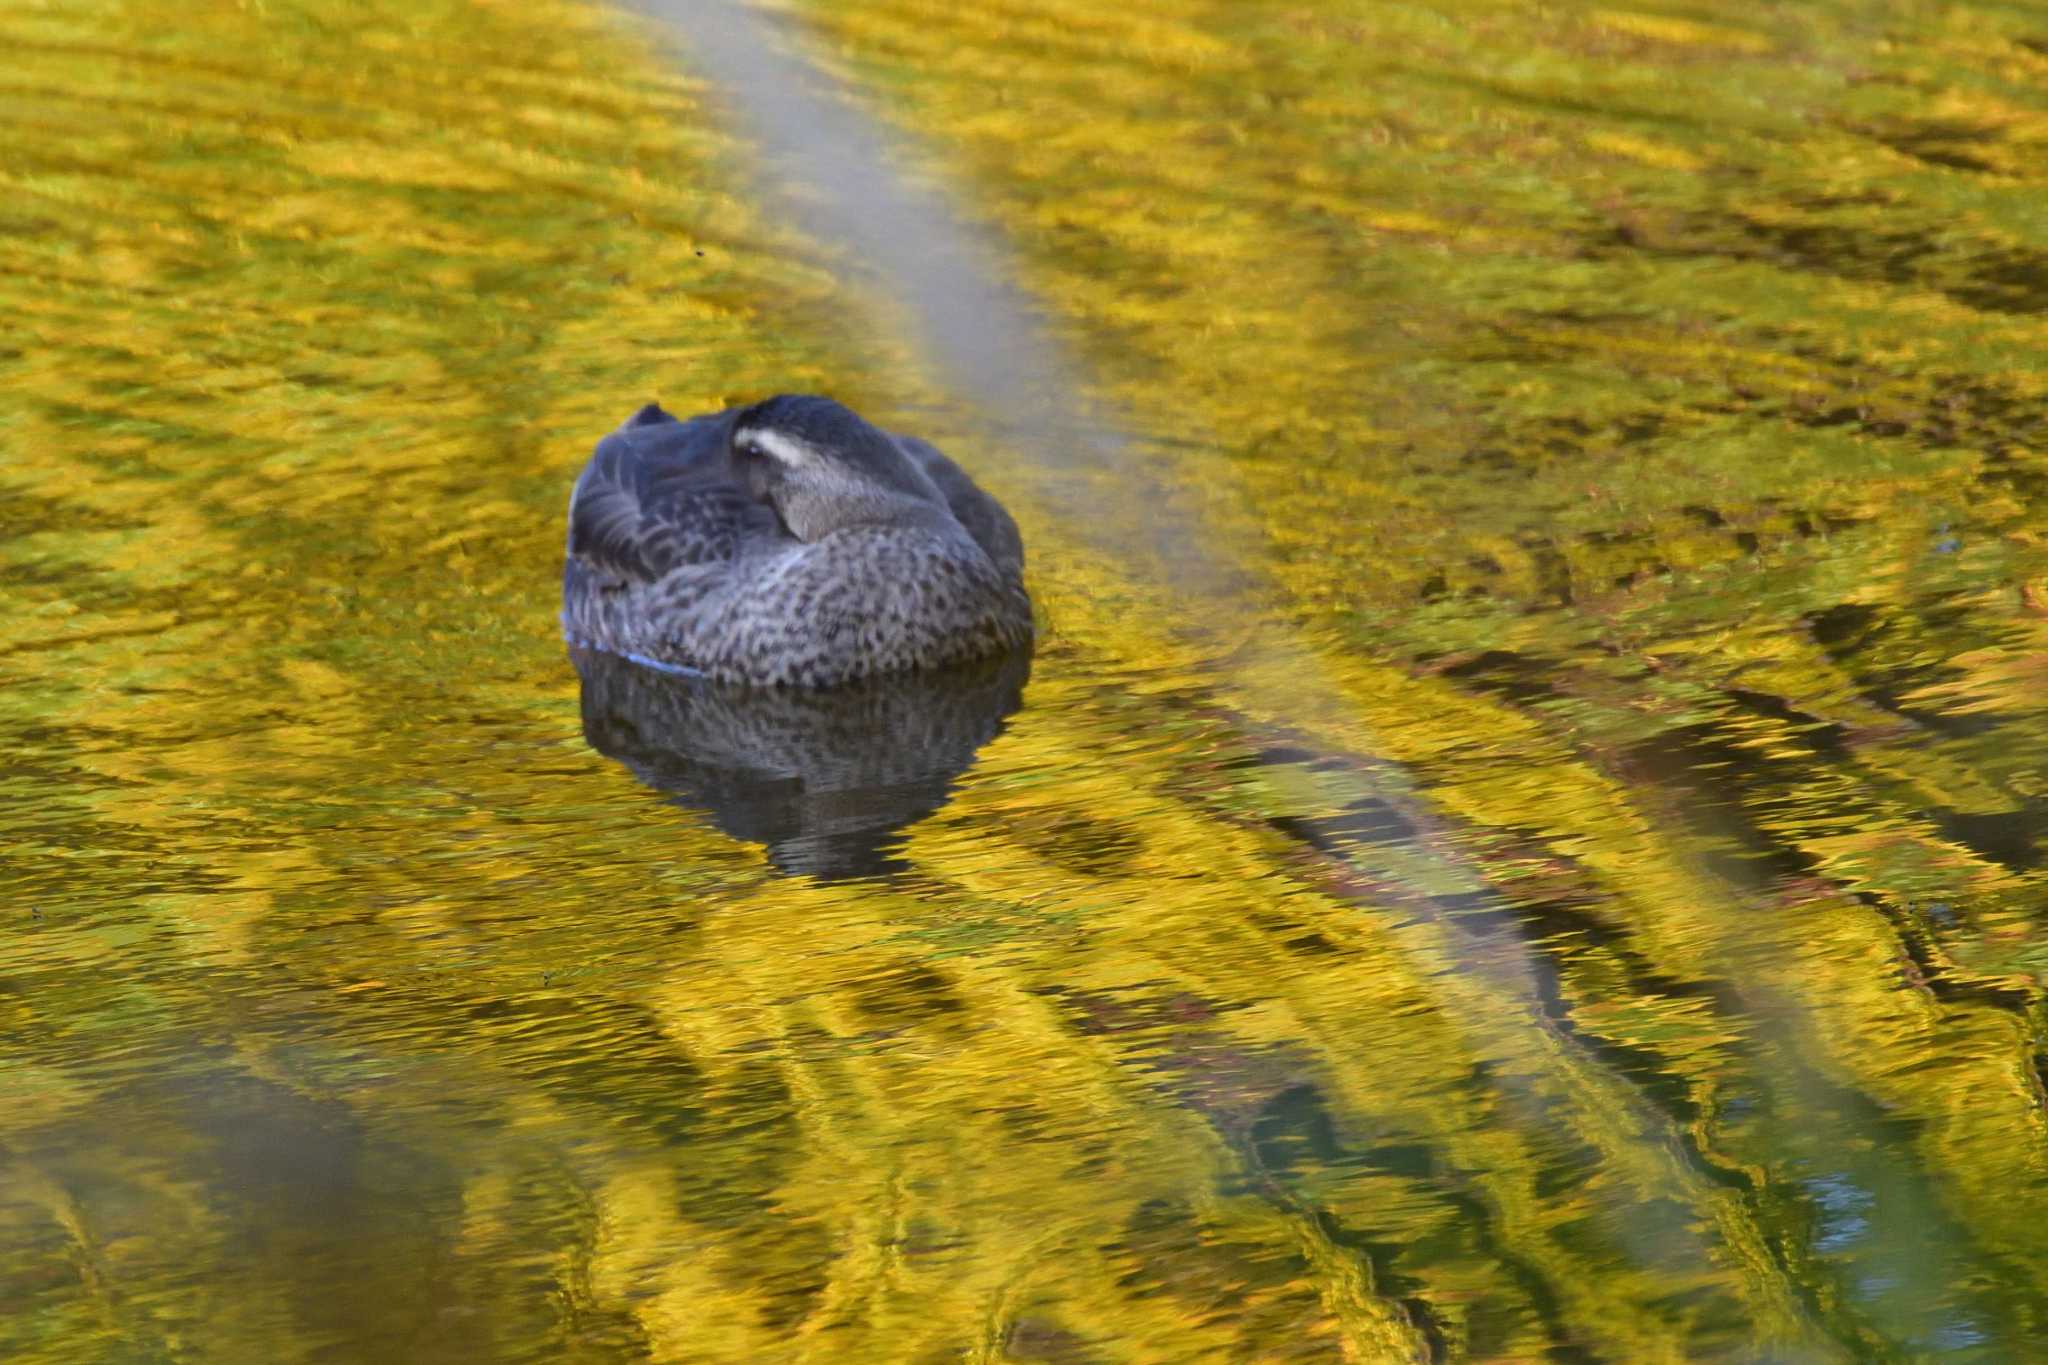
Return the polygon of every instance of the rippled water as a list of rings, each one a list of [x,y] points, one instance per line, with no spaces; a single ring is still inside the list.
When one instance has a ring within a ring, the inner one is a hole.
[[[11,1360],[2020,1360],[2048,1339],[2048,454],[2048,17],[1994,4],[1655,7],[804,0],[788,12],[952,180],[1094,389],[1073,414],[1118,413],[1117,467],[1052,466],[963,394],[842,248],[799,235],[725,107],[627,18],[580,4],[373,0],[192,5],[0,0],[0,735],[0,1358]],[[821,389],[942,442],[1019,513],[1044,623],[1029,677],[971,676],[928,703],[729,716],[658,680],[569,658],[555,624],[563,501],[593,438],[649,397],[688,412],[783,389]],[[1182,557],[1119,553],[1151,523],[1203,538]]]

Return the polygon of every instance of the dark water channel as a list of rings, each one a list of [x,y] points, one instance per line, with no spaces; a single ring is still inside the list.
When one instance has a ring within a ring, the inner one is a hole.
[[[805,0],[752,18],[716,6],[289,0],[208,5],[0,5],[0,1359],[11,1361],[2013,1361],[2037,1356],[2048,1320],[2048,13],[1992,4],[1542,6]],[[1035,657],[910,683],[752,704],[562,644],[555,617],[565,496],[594,439],[643,402],[706,411],[781,390],[820,390],[941,443],[1019,516],[1043,628]]]

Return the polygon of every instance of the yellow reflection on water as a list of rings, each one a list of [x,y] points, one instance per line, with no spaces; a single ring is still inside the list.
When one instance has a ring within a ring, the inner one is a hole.
[[[822,35],[993,214],[1158,463],[1222,522],[1246,527],[1352,711],[1297,735],[1167,585],[1134,580],[1042,509],[994,442],[957,448],[1020,508],[1049,625],[1023,708],[901,850],[908,872],[868,884],[794,880],[586,748],[554,618],[562,501],[591,439],[648,396],[689,411],[782,389],[825,389],[904,425],[954,429],[904,347],[876,336],[825,252],[748,208],[749,155],[633,28],[579,4],[2,6],[0,467],[7,871],[0,1344],[9,1359],[1072,1360],[2007,1357],[2041,1335],[2043,615],[2040,157],[2048,33],[2002,11],[1826,5],[1762,17],[1634,8],[849,3],[811,7]]]

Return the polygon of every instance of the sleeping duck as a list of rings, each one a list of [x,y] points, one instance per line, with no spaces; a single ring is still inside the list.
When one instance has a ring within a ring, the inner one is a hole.
[[[880,673],[927,668],[1022,648],[1032,640],[1031,606],[1022,583],[1023,548],[1013,518],[949,459],[925,441],[886,433],[829,398],[785,394],[754,405],[681,421],[650,403],[600,442],[572,492],[564,585],[564,632],[577,644],[738,684],[824,688]]]

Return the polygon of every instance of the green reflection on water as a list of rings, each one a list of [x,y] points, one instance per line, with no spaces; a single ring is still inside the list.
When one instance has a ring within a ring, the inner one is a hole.
[[[553,617],[562,499],[591,438],[649,395],[685,411],[783,388],[826,388],[903,425],[947,424],[906,353],[874,337],[822,258],[745,207],[745,154],[627,29],[571,4],[1,5],[0,515],[5,517],[6,1102],[0,1105],[0,1351],[10,1359],[1388,1359],[2015,1358],[2043,1325],[2042,879],[2048,583],[2040,425],[2048,27],[2016,10],[1833,4],[1765,13],[1526,6],[820,4],[821,31],[967,181],[1178,481],[1262,533],[1268,563],[1371,734],[1494,895],[1426,882],[1414,818],[1245,713],[1213,646],[1169,628],[1194,608],[1107,565],[1020,502],[1051,627],[1022,710],[900,852],[908,872],[867,886],[793,881],[587,749]],[[971,442],[962,455],[1012,496],[1030,480]]]

